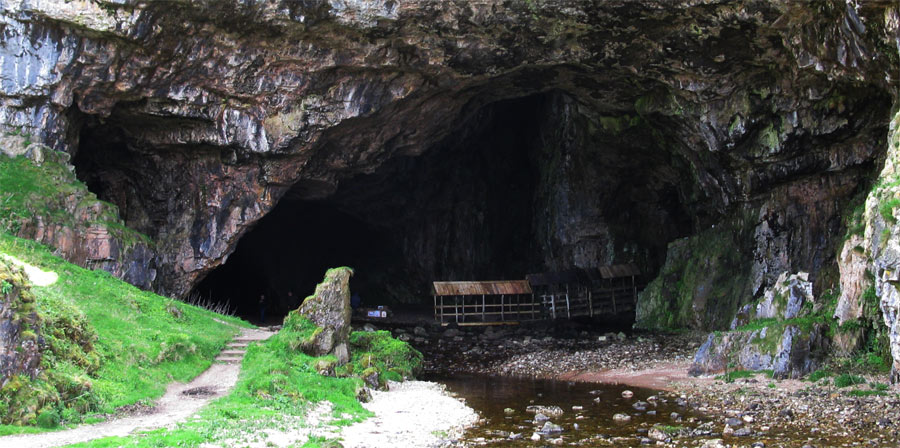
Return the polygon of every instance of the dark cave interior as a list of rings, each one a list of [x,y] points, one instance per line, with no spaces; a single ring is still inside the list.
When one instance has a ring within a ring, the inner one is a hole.
[[[641,136],[639,128],[612,137],[586,131],[590,120],[560,119],[557,109],[567,104],[564,96],[548,94],[498,102],[485,107],[454,126],[448,137],[418,157],[402,156],[391,158],[373,173],[357,175],[341,181],[337,191],[321,200],[304,200],[302,193],[288,192],[275,209],[245,235],[228,261],[208,275],[193,291],[202,296],[237,304],[238,314],[254,316],[258,307],[253,298],[266,293],[272,314],[283,315],[312,292],[327,268],[346,265],[355,268],[351,289],[362,297],[364,306],[429,304],[430,281],[523,279],[527,273],[637,262],[652,273],[664,259],[666,242],[690,232],[691,222],[683,208],[671,157]],[[634,226],[635,220],[654,224]]]
[[[226,261],[195,284],[191,293],[217,302],[228,301],[240,316],[257,317],[259,294],[267,295],[269,316],[281,316],[297,306],[300,298],[310,295],[328,267],[349,266],[356,270],[351,287],[362,296],[365,305],[429,305],[430,282],[437,280],[487,280],[522,279],[529,273],[637,262],[649,280],[664,262],[667,243],[690,234],[707,210],[695,205],[703,201],[682,157],[661,143],[653,125],[630,110],[600,112],[563,92],[553,91],[481,105],[445,126],[446,134],[417,156],[393,155],[370,173],[351,174],[340,180],[336,191],[310,199],[308,182],[300,181],[280,199],[276,207],[246,232]],[[79,176],[100,197],[118,205],[127,224],[153,236],[170,211],[203,204],[184,191],[149,190],[143,187],[158,181],[151,173],[165,172],[174,177],[186,175],[173,168],[179,163],[201,163],[218,170],[223,156],[213,148],[148,148],[129,141],[128,120],[87,123],[83,128],[79,153],[74,160]],[[195,179],[180,179],[186,185]]]

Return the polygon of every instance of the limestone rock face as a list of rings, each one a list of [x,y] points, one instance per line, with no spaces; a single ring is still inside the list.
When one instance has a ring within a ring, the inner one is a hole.
[[[818,238],[836,222],[836,203],[864,177],[860,170],[883,153],[884,116],[896,94],[897,8],[889,2],[712,2],[649,0],[513,2],[390,1],[148,2],[131,0],[76,2],[56,1],[6,1],[0,11],[5,43],[0,48],[0,127],[29,133],[47,146],[71,154],[80,174],[104,199],[117,204],[127,224],[151,236],[157,242],[155,290],[181,296],[233,251],[240,237],[283,198],[320,199],[333,196],[354,176],[376,173],[391,161],[424,154],[454,138],[471,137],[489,105],[515,99],[546,96],[547,116],[522,128],[540,131],[533,153],[542,182],[527,199],[536,212],[520,220],[529,224],[537,261],[552,269],[639,260],[653,273],[663,263],[667,242],[699,232],[735,212],[755,211],[759,221],[740,250],[755,266],[749,287],[757,294],[784,270],[815,272],[834,250],[832,240]],[[442,209],[403,242],[406,258],[423,261],[409,269],[418,280],[437,274],[457,274],[437,256],[445,246],[476,255],[485,267],[492,261],[475,238],[451,240],[472,233],[484,211],[470,208],[459,221],[444,229]],[[802,188],[796,181],[825,192],[821,209],[811,200],[793,208],[788,200]],[[661,223],[655,230],[634,229],[638,221]],[[378,208],[359,212],[375,222]]]
[[[310,356],[320,356],[331,354],[335,355],[339,364],[345,364],[349,359],[349,336],[351,329],[351,314],[349,280],[354,272],[349,268],[335,268],[328,271],[323,282],[317,286],[315,294],[305,299],[299,309],[300,314],[313,322],[318,328],[308,346]]]
[[[24,375],[33,379],[39,374],[42,356],[40,348],[39,325],[38,317],[34,309],[34,299],[24,273],[18,268],[9,264],[0,257],[0,387],[4,386],[10,378],[16,375]]]
[[[900,203],[900,170],[900,111],[893,117],[888,138],[888,147],[885,164],[875,185],[866,197],[864,207],[851,221],[851,237],[845,242],[839,262],[842,286],[847,285],[843,291],[835,315],[843,321],[854,320],[874,334],[868,335],[881,344],[886,344],[893,359],[892,382],[900,381],[900,288],[900,228],[897,208]],[[858,337],[844,337],[851,340],[844,345],[853,346],[858,344]]]
[[[815,302],[807,273],[790,274],[785,272],[780,275],[775,285],[765,291],[762,299],[756,304],[749,304],[741,309],[731,326],[732,331],[710,334],[695,356],[689,371],[692,375],[719,373],[727,368],[749,370],[772,370],[775,378],[798,378],[816,369],[823,361],[823,350],[828,344],[824,327],[817,323],[802,325],[790,320],[808,314]],[[761,319],[768,325],[755,329],[742,329],[743,326]]]

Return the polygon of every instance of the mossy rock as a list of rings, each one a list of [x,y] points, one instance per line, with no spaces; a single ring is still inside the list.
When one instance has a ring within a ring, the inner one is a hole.
[[[91,393],[92,385],[90,378],[58,368],[50,371],[50,367],[67,365],[80,367],[88,375],[100,369],[100,357],[93,347],[98,337],[81,311],[71,306],[59,304],[51,310],[43,310],[39,314],[34,308],[35,299],[22,271],[0,259],[0,282],[10,285],[0,297],[0,337],[6,342],[0,365],[0,409],[5,410],[0,416],[2,424],[49,424],[54,420],[58,421],[61,410],[76,409],[81,413],[92,411],[98,404],[96,397]]]
[[[317,285],[315,294],[305,299],[297,313],[317,327],[300,346],[303,351],[312,356],[335,355],[339,364],[343,364],[350,360],[348,341],[351,328],[351,316],[349,280],[353,273],[353,269],[342,267],[328,270],[322,283]]]

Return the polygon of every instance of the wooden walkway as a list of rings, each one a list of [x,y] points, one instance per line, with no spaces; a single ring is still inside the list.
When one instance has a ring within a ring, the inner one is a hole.
[[[548,272],[528,275],[525,280],[433,282],[434,318],[443,325],[454,323],[461,325],[508,325],[526,321],[553,319],[569,319],[577,317],[613,316],[634,311],[638,293],[642,285],[638,279],[640,272],[634,264],[601,267],[596,269],[575,269],[559,272]]]

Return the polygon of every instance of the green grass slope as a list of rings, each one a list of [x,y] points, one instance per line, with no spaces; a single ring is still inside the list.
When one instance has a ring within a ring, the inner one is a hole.
[[[87,270],[69,263],[51,254],[49,249],[36,243],[0,233],[0,253],[9,254],[43,269],[57,272],[60,280],[48,287],[33,287],[35,306],[42,323],[40,331],[45,345],[42,374],[34,380],[24,377],[13,378],[0,391],[0,407],[30,410],[22,423],[36,424],[41,413],[51,415],[41,422],[52,427],[55,419],[65,424],[82,422],[87,413],[113,413],[117,407],[139,403],[148,403],[162,394],[170,381],[189,381],[208,367],[217,353],[245,323],[235,318],[227,317],[138,289],[102,271]],[[28,431],[20,426],[0,426],[0,434]],[[30,394],[26,391],[41,391],[45,393]]]
[[[265,342],[251,345],[242,363],[241,374],[234,390],[227,396],[213,402],[194,417],[171,430],[160,429],[125,437],[110,437],[74,445],[78,448],[143,447],[163,447],[174,446],[192,448],[204,445],[229,446],[265,445],[273,433],[286,432],[298,440],[296,446],[311,447],[334,446],[328,438],[314,436],[304,440],[301,433],[314,424],[307,420],[308,412],[324,401],[330,402],[330,414],[315,425],[339,426],[363,420],[373,414],[361,406],[357,398],[363,390],[364,384],[360,376],[374,372],[381,378],[400,380],[421,371],[422,355],[406,343],[392,338],[387,331],[350,333],[351,361],[337,368],[334,356],[313,357],[303,353],[301,347],[310,340],[318,329],[312,322],[294,311],[285,319],[284,328]]]

